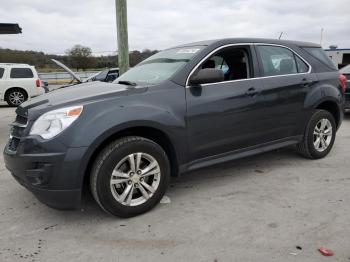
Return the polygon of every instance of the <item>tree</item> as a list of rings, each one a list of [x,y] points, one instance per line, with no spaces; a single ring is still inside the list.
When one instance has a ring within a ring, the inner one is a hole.
[[[67,56],[68,55],[70,62],[70,64],[78,70],[81,69],[85,70],[85,69],[94,67],[90,64],[93,62],[92,55],[92,51],[90,47],[88,47],[80,45],[75,45],[70,49],[66,51]]]
[[[98,56],[87,56],[87,61],[83,62],[82,66],[79,64],[77,62],[74,55],[76,52],[72,49],[66,51],[67,55],[46,54],[42,52],[32,51],[24,51],[18,50],[4,49],[0,47],[0,63],[24,63],[36,66],[39,71],[43,72],[48,70],[52,71],[60,69],[50,59],[55,59],[61,62],[66,65],[70,68],[87,69],[97,68],[102,69],[107,68],[118,67],[117,63],[118,59],[116,55]],[[134,66],[150,56],[158,52],[157,50],[152,50],[146,49],[142,51],[133,50],[129,54],[130,66]]]

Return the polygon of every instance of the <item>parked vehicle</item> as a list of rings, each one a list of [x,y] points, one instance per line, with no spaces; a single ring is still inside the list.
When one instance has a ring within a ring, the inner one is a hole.
[[[345,79],[346,83],[345,100],[345,109],[350,109],[350,65],[348,65],[344,67],[339,71],[347,78]]]
[[[103,82],[113,82],[115,79],[119,77],[119,68],[110,68],[108,69],[102,70],[102,71],[86,79],[84,82],[100,81]]]
[[[113,83],[91,82],[47,94],[44,99],[35,99],[18,107],[16,119],[4,152],[6,166],[17,180],[35,194],[39,200],[52,207],[64,209],[79,207],[84,183],[88,184],[95,199],[102,209],[116,216],[125,217],[135,216],[151,209],[161,200],[169,183],[170,176],[176,176],[185,172],[287,146],[295,145],[300,154],[311,159],[323,158],[330,152],[338,129],[342,122],[345,86],[338,71],[317,44],[289,41],[242,38],[199,42],[176,47],[162,51],[145,60],[122,75]]]
[[[28,99],[42,94],[45,92],[41,85],[41,82],[36,71],[35,67],[27,64],[22,64],[0,63],[0,101],[6,101],[9,106],[18,106]]]
[[[51,59],[52,61],[62,68],[69,74],[72,76],[74,82],[75,79],[76,83],[74,84],[80,84],[80,83],[97,81],[106,82],[113,82],[119,75],[119,70],[118,68],[114,68],[106,69],[84,80],[83,80],[75,73],[69,68],[65,65],[57,60],[53,59]]]
[[[41,80],[42,86],[44,89],[46,94],[47,93],[50,91],[48,85],[49,85],[47,81],[45,81]]]

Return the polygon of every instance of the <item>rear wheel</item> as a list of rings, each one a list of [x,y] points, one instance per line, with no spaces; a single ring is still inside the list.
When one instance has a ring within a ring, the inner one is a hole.
[[[5,99],[9,106],[17,107],[18,106],[23,103],[23,102],[27,100],[27,95],[24,90],[17,88],[16,88],[9,90],[6,94],[6,95]]]
[[[296,146],[300,154],[308,158],[317,159],[325,157],[330,151],[334,143],[336,132],[336,124],[333,116],[330,112],[323,110],[316,110],[312,116],[307,126],[304,136],[303,141]]]
[[[131,217],[146,212],[152,208],[160,201],[164,194],[168,185],[170,177],[170,165],[166,154],[160,146],[152,141],[141,137],[125,137],[109,144],[98,156],[93,166],[91,176],[91,190],[94,197],[98,204],[106,211],[114,215],[121,217]]]

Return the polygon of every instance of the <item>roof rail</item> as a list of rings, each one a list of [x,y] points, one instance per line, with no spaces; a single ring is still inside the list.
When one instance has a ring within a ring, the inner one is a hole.
[[[6,65],[11,66],[11,65],[15,65],[18,66],[16,65],[25,66],[31,66],[31,65],[23,63],[0,63],[0,65],[4,65],[2,66]]]

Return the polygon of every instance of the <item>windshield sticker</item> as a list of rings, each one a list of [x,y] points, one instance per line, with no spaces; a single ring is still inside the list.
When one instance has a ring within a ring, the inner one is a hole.
[[[194,48],[190,49],[181,49],[176,53],[181,54],[193,54],[199,51],[201,49],[197,48]]]

